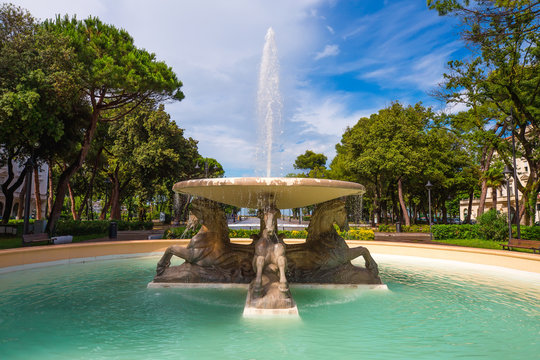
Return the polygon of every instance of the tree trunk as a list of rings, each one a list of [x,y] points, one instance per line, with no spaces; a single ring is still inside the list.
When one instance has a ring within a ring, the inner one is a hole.
[[[54,201],[54,196],[53,175],[53,169],[52,171],[53,162],[49,160],[48,165],[48,192],[49,192],[47,201],[48,201],[47,205],[48,209],[48,215],[50,219],[50,213],[51,213]]]
[[[74,195],[70,182],[68,182],[67,187],[68,185],[68,190],[70,201],[70,207],[73,219],[74,220],[80,220],[80,218],[78,218],[78,215],[76,209],[76,205]]]
[[[405,224],[405,226],[410,226],[410,219],[405,203],[403,195],[402,181],[401,177],[398,181],[398,196],[399,202],[401,206],[402,213]]]
[[[490,169],[491,162],[495,149],[489,145],[483,147],[483,152],[481,162],[481,171],[483,175]],[[481,185],[481,192],[477,214],[477,217],[484,213],[485,206],[485,202],[487,195],[487,179],[483,178]]]
[[[88,184],[84,199],[82,202],[78,212],[78,217],[81,218],[83,210],[86,206],[87,211],[89,206],[88,203],[89,197],[91,200],[91,195],[93,191],[93,186],[95,178],[99,164],[99,159],[100,161],[102,150],[103,152],[103,147],[101,147],[98,152],[94,163],[90,180]],[[88,217],[88,210],[87,212],[87,219]]]
[[[474,197],[474,189],[471,189],[469,194],[469,198],[468,209],[467,215],[465,219],[465,223],[469,224],[471,223],[471,219],[472,205]]]
[[[1,188],[5,198],[4,210],[2,216],[2,224],[7,224],[11,216],[13,206],[14,194],[15,190],[21,186],[24,180],[26,175],[27,167],[24,167],[16,181],[10,186],[11,183],[15,177],[13,169],[12,156],[10,156],[7,161],[8,175],[5,181],[1,186]]]
[[[20,189],[18,201],[19,201],[16,217],[17,220],[19,220],[23,218],[23,214],[25,201],[26,190],[24,186]]]
[[[477,213],[477,217],[478,217],[484,213],[485,207],[485,203],[487,195],[487,180],[485,179],[483,179],[481,183],[481,191]]]
[[[498,200],[497,193],[497,189],[498,188],[494,187],[492,189],[492,196],[493,210],[494,208],[496,212],[497,210]]]
[[[99,110],[95,109],[93,113],[88,127],[85,133],[84,139],[77,157],[62,173],[60,176],[57,187],[55,200],[51,210],[49,221],[47,225],[47,232],[51,233],[55,227],[61,213],[63,202],[66,192],[68,183],[73,175],[77,172],[84,162],[88,153],[97,126],[99,115]]]
[[[33,173],[34,171],[34,191],[35,197],[36,215],[35,219],[37,220],[41,220],[42,218],[42,209],[41,211],[42,203],[41,199],[40,186],[39,175],[38,166],[34,166]]]
[[[114,220],[121,220],[120,194],[120,186],[118,176],[119,169],[119,165],[117,164],[113,175],[111,179],[112,180],[111,185],[112,185],[111,196],[111,211],[110,218]]]

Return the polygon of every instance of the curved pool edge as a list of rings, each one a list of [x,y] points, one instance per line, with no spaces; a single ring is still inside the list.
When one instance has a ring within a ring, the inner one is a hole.
[[[15,271],[31,268],[69,263],[76,263],[113,258],[137,257],[160,254],[169,246],[173,244],[180,244],[187,245],[189,239],[165,239],[160,240],[143,240],[92,242],[46,246],[37,246],[22,248],[0,250],[0,273]],[[396,255],[455,261],[508,268],[527,272],[540,273],[540,255],[500,250],[483,249],[454,246],[395,242],[384,242],[351,240],[346,242],[351,246],[366,246],[372,254]],[[251,239],[233,239],[238,243],[250,243]],[[302,242],[293,240],[285,240],[289,243]]]

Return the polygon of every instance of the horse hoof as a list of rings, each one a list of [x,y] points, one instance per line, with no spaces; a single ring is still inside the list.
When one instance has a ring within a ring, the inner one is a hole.
[[[285,292],[289,291],[289,287],[287,283],[280,283],[278,287],[278,288],[281,292]]]
[[[262,290],[262,286],[259,285],[255,285],[253,288],[253,293],[254,295],[258,295],[260,294]]]

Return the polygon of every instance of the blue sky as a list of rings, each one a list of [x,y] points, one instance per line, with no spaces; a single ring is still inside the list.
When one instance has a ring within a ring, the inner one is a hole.
[[[258,72],[266,33],[269,27],[274,28],[280,64],[280,90],[283,101],[283,132],[278,141],[282,147],[272,171],[272,176],[281,176],[294,171],[292,165],[296,157],[309,149],[327,155],[330,162],[335,154],[335,147],[346,127],[354,125],[360,117],[372,114],[396,101],[406,104],[420,102],[442,111],[446,106],[428,95],[440,83],[448,61],[466,56],[468,51],[460,40],[456,20],[448,17],[439,17],[436,12],[427,9],[425,0],[365,0],[361,1],[315,0],[200,0],[196,1],[86,0],[13,0],[15,4],[24,7],[41,20],[60,14],[76,15],[80,20],[94,14],[103,21],[125,29],[134,37],[136,45],[153,53],[172,67],[184,84],[185,101],[167,105],[167,110],[185,133],[199,141],[198,147],[202,156],[216,158],[224,167],[227,177],[261,175],[255,157],[257,149],[256,93]]]

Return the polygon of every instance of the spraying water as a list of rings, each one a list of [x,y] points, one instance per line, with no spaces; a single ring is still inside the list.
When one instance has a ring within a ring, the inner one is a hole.
[[[276,140],[281,133],[282,113],[282,101],[279,89],[279,65],[273,28],[269,28],[265,37],[265,43],[260,68],[257,97],[257,112],[259,127],[259,144],[263,147],[258,149],[259,153],[258,158],[258,162],[265,161],[266,174],[267,178],[271,176],[272,162],[272,153]]]

